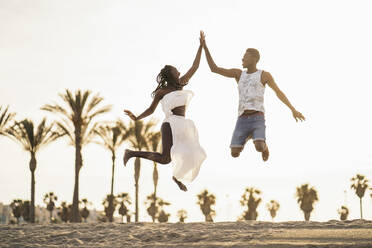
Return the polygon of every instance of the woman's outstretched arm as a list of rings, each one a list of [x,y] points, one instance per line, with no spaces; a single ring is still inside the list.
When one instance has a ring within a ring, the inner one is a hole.
[[[193,75],[195,73],[199,66],[201,57],[202,49],[202,41],[200,36],[199,41],[200,39],[200,44],[195,58],[193,63],[191,67],[187,72],[185,75],[180,78],[180,83],[183,85],[187,84],[187,83],[189,80]]]
[[[163,93],[159,91],[155,96],[151,104],[143,113],[136,117],[131,111],[125,109],[124,111],[126,115],[128,115],[132,120],[136,121],[144,118],[152,114],[155,110],[158,105],[159,102],[163,96]]]

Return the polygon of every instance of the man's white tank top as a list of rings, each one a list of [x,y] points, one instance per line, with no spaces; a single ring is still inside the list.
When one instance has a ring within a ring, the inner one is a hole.
[[[239,102],[238,115],[240,116],[246,110],[254,110],[259,111],[265,113],[264,106],[264,98],[265,86],[261,82],[262,70],[257,70],[256,72],[249,74],[245,71],[242,71],[241,76],[238,83],[239,97]]]

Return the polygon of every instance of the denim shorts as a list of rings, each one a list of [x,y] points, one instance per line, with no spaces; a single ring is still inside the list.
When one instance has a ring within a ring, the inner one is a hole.
[[[255,115],[247,116],[242,116],[238,117],[232,138],[230,148],[237,147],[244,147],[245,143],[251,138],[253,138],[253,141],[258,140],[266,140],[265,131],[266,127],[265,123],[265,119],[264,115],[260,115],[256,114]]]

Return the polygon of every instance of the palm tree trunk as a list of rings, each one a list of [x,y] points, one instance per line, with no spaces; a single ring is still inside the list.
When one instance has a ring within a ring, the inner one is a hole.
[[[113,195],[114,183],[114,178],[115,162],[116,157],[115,155],[115,151],[113,151],[112,154],[112,173],[111,188],[111,195]]]
[[[361,219],[363,219],[362,210],[362,199],[360,196],[360,207]]]
[[[112,151],[112,173],[111,188],[109,202],[109,207],[108,205],[109,211],[109,222],[113,222],[114,204],[114,197],[113,192],[114,182],[114,178],[115,162],[116,156],[114,151]]]
[[[138,206],[138,193],[139,187],[138,183],[140,174],[140,169],[141,163],[140,165],[140,160],[141,159],[137,158],[135,160],[135,222],[138,222],[139,209]]]
[[[310,217],[310,212],[304,212],[304,216],[306,221],[309,221]]]
[[[31,173],[31,196],[30,215],[30,222],[33,223],[35,222],[35,178],[36,162],[35,153],[33,152],[31,152],[31,159],[29,164]]]
[[[154,204],[156,207],[157,196],[157,192],[158,176],[157,164],[158,163],[154,162],[153,178],[154,188]],[[153,218],[153,222],[155,222],[155,218]]]
[[[53,211],[54,210],[50,211],[50,223],[52,223],[52,217]]]
[[[82,150],[81,143],[81,129],[77,127],[75,130],[75,147],[76,151],[75,158],[75,181],[73,198],[72,211],[71,222],[81,222],[81,218],[79,212],[79,173],[82,166],[82,159],[81,148]]]
[[[78,209],[79,199],[79,169],[77,168],[75,168],[75,182],[74,187],[73,200],[71,218],[71,222],[80,222],[79,207]]]

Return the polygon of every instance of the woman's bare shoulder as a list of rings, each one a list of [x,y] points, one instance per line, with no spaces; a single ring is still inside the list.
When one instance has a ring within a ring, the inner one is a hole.
[[[164,96],[170,92],[170,90],[165,88],[162,88],[158,89],[155,93],[155,98],[158,98],[156,99],[161,100]]]
[[[159,98],[160,99],[162,98],[169,93],[174,92],[172,91],[176,91],[179,89],[167,88],[161,88],[163,89],[158,89],[155,93],[155,97]]]

